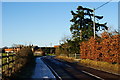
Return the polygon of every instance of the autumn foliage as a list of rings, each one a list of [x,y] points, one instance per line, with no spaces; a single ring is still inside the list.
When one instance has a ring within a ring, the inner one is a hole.
[[[120,65],[120,59],[119,61],[120,57],[120,52],[119,43],[120,35],[110,35],[109,33],[105,32],[101,34],[101,38],[97,38],[95,39],[92,37],[87,41],[82,42],[80,45],[81,45],[80,48],[80,54],[81,54],[80,58],[85,59],[89,59],[99,61],[103,61],[111,63],[119,63]]]

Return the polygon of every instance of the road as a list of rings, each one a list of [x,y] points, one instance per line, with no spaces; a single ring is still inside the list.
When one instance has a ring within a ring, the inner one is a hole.
[[[120,80],[119,76],[120,78],[120,76],[112,74],[97,70],[83,66],[81,66],[75,63],[72,63],[61,60],[55,59],[54,57],[48,56],[50,57],[44,57],[42,58],[43,62],[47,64],[48,66],[48,67],[52,68],[52,70],[60,77],[57,79],[62,80]]]
[[[34,72],[32,76],[32,79],[44,79],[49,78],[50,79],[54,79],[55,77],[50,70],[44,63],[41,59],[41,57],[37,57],[36,60],[36,64]]]
[[[45,56],[41,57],[36,57],[36,59],[34,60],[36,60],[34,64],[32,63],[33,64],[28,66],[19,73],[21,74],[18,74],[19,76],[15,78],[20,78],[20,80],[120,80],[119,76],[120,78],[120,76],[116,75],[101,71],[90,68],[76,64],[75,62],[71,63],[73,62],[67,62],[62,60],[56,59],[55,60],[54,56]],[[17,80],[19,79],[15,79],[13,80]]]

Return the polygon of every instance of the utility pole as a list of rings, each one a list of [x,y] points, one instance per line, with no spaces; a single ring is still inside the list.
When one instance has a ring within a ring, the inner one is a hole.
[[[52,47],[52,43],[50,43],[50,47]]]
[[[112,1],[113,0],[109,0],[109,1],[96,8],[93,9],[93,15],[94,21],[93,22],[94,34],[94,40],[95,38],[95,10],[96,10],[102,7]]]
[[[52,54],[52,43],[50,43],[50,54]]]
[[[80,42],[82,39],[82,30],[80,30]]]
[[[93,10],[93,17],[94,21],[93,19],[93,23],[94,35],[94,40],[95,38],[95,7]]]

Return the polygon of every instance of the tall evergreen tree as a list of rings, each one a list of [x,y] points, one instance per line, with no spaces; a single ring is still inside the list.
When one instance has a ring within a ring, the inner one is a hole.
[[[71,33],[72,31],[73,37],[74,39],[80,41],[84,40],[88,40],[90,37],[94,35],[93,30],[94,32],[93,27],[93,17],[94,15],[97,20],[100,20],[104,17],[102,16],[97,16],[93,14],[93,10],[88,8],[83,8],[82,6],[78,6],[77,11],[75,12],[71,11],[71,12],[73,16],[73,18],[69,21],[73,23],[72,24],[70,28]],[[109,28],[105,25],[108,23],[101,24],[96,22],[95,25],[95,31],[103,30],[107,30]],[[97,37],[97,34],[96,35]]]

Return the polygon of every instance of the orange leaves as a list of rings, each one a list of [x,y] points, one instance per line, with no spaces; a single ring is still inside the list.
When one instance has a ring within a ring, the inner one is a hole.
[[[120,58],[120,52],[119,43],[120,35],[114,35],[110,37],[110,35],[106,32],[105,31],[102,35],[102,39],[98,38],[100,39],[95,39],[92,37],[88,40],[90,41],[83,42],[81,43],[80,50],[81,58],[85,59],[89,59],[101,61],[104,61],[112,63],[120,63],[119,56]]]
[[[104,32],[101,34],[102,38],[109,38],[110,35],[108,34],[110,33]]]

